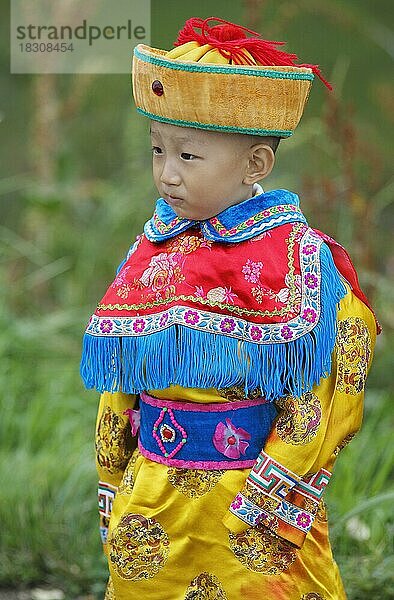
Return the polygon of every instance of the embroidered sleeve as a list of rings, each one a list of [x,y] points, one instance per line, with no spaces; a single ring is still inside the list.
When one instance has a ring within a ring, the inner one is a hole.
[[[101,395],[97,417],[95,438],[96,464],[99,479],[98,492],[98,498],[100,521],[100,533],[102,542],[105,546],[107,536],[109,520],[115,495],[128,462],[136,445],[136,438],[133,437],[128,416],[125,411],[132,409],[135,403],[135,396],[124,394],[120,392],[112,393],[105,392]]]
[[[276,403],[279,411],[264,448],[246,479],[244,486],[234,499],[223,523],[231,530],[239,533],[251,526],[265,526],[280,536],[301,547],[319,509],[323,494],[330,479],[335,460],[339,452],[358,431],[362,420],[364,388],[367,374],[371,362],[376,333],[375,320],[368,308],[349,291],[340,304],[336,343],[333,354],[331,374],[307,393],[298,398],[290,396],[281,399]]]

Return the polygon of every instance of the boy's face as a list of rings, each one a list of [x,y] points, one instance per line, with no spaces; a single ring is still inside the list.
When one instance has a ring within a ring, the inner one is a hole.
[[[204,220],[213,217],[228,207],[252,196],[252,186],[243,183],[249,155],[248,151],[251,146],[248,136],[207,131],[151,121],[151,136],[153,156],[153,178],[160,195],[173,209],[179,217],[194,220]]]

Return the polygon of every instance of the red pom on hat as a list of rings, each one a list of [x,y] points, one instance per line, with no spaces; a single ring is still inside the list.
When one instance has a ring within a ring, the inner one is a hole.
[[[213,36],[218,40],[222,42],[247,38],[245,31],[239,26],[231,23],[227,23],[229,24],[217,25],[212,27],[210,31]]]
[[[174,46],[179,46],[191,41],[196,41],[201,45],[208,44],[217,49],[226,58],[234,64],[254,64],[245,52],[246,49],[258,64],[268,66],[285,66],[308,67],[325,84],[328,89],[332,90],[332,86],[322,75],[318,66],[310,64],[294,64],[299,60],[297,55],[284,52],[275,46],[283,46],[285,42],[262,40],[260,34],[243,26],[215,17],[210,17],[204,20],[197,17],[192,17],[186,21],[184,27],[180,30]],[[221,24],[210,27],[208,21],[220,21]],[[255,37],[248,37],[246,32],[251,34]],[[196,29],[202,30],[200,34]]]

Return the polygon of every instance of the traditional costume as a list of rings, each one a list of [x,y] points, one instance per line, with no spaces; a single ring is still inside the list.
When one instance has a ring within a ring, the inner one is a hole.
[[[203,222],[179,218],[161,197],[154,213],[130,250],[86,328],[81,373],[87,387],[101,391],[96,438],[101,533],[111,572],[105,598],[153,600],[228,599],[339,600],[346,597],[330,547],[323,496],[337,455],[361,426],[364,387],[378,326],[358,283],[357,276],[345,250],[331,238],[309,227],[296,194],[286,190],[264,191],[255,183],[252,197]],[[314,74],[321,76],[316,65],[294,65],[298,57],[278,51],[275,43],[245,36],[244,29],[230,24],[208,27],[208,20],[190,19],[180,33],[176,47],[169,53],[142,45],[135,48],[133,73],[134,95],[139,113],[163,122],[211,130],[284,137],[291,135],[302,114]],[[132,443],[138,433],[138,448]]]

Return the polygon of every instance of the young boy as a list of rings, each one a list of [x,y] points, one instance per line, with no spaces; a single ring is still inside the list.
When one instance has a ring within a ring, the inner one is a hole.
[[[160,195],[153,217],[146,224],[87,327],[81,370],[85,383],[101,392],[96,438],[101,534],[111,574],[105,598],[154,600],[229,599],[339,600],[346,597],[330,548],[323,494],[338,454],[360,427],[365,380],[370,366],[377,328],[347,253],[332,239],[308,227],[296,194],[283,189],[264,193],[259,183],[272,172],[278,139],[291,135],[301,116],[317,66],[294,65],[296,57],[276,50],[275,45],[258,37],[247,38],[243,28],[225,22],[210,28],[207,20],[189,19],[179,35],[175,49],[168,53],[145,46],[136,47],[133,71],[134,95],[138,111],[151,119],[154,180]]]

